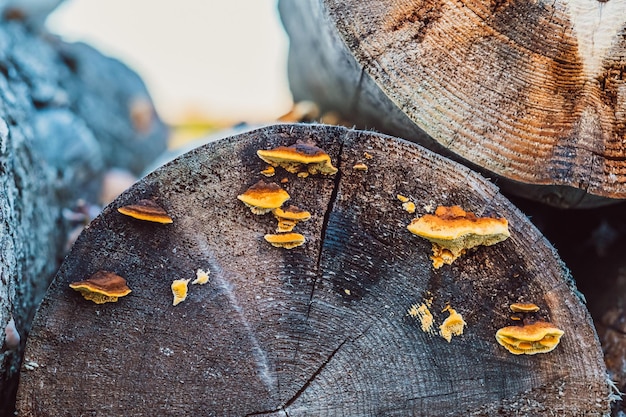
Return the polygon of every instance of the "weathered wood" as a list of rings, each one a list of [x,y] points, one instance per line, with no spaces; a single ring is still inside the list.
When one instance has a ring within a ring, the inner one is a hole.
[[[108,169],[115,166],[140,172],[148,162],[165,148],[168,130],[152,111],[148,129],[138,129],[131,116],[132,100],[138,97],[149,103],[147,91],[140,79],[126,67],[86,46],[66,44],[57,39],[31,33],[19,22],[0,22],[0,342],[0,416],[12,416],[17,385],[17,377],[26,337],[34,314],[65,253],[67,232],[71,225],[62,215],[63,209],[72,210],[79,198],[90,204],[96,203],[102,177]],[[17,348],[5,342],[5,329],[12,317],[23,342]],[[96,69],[107,76],[94,77]]]
[[[618,398],[618,391],[626,392],[626,319],[626,260],[623,255],[626,251],[626,219],[624,215],[626,208],[626,203],[586,210],[564,210],[541,206],[527,200],[515,199],[513,201],[539,229],[546,238],[556,247],[561,258],[568,267],[576,281],[577,287],[585,296],[587,306],[593,318],[604,354],[609,376],[615,383],[614,398]],[[616,401],[612,404],[615,417],[619,411],[626,412],[626,406],[623,401]]]
[[[441,416],[527,415],[600,416],[608,411],[608,389],[601,351],[591,321],[554,249],[516,208],[498,192],[497,188],[474,172],[411,143],[378,134],[321,125],[279,125],[241,134],[197,148],[142,179],[103,211],[82,234],[59,271],[40,308],[28,342],[25,360],[32,365],[22,373],[18,398],[19,416],[94,415],[158,415],[395,416],[418,415]],[[236,197],[260,179],[265,165],[255,151],[310,139],[327,151],[340,171],[335,177],[301,177],[278,170],[276,178],[291,195],[290,202],[311,212],[312,219],[295,227],[308,240],[303,246],[289,250],[271,247],[262,237],[277,227],[272,215],[255,216]],[[417,205],[417,215],[425,214],[428,205],[459,205],[478,214],[503,216],[510,221],[511,238],[494,246],[477,248],[448,266],[433,270],[430,243],[406,231],[413,216],[402,209],[397,193],[411,198]],[[495,342],[496,329],[510,324],[508,305],[521,299],[539,304],[542,316],[566,331],[561,344],[550,354],[513,356]],[[104,268],[126,278],[133,292],[116,303],[96,305],[81,298],[67,286]],[[435,333],[426,333],[407,310],[430,299],[436,327],[448,316],[441,311],[447,304],[463,315],[467,325],[463,334],[448,342]],[[148,198],[162,206],[175,221],[168,225],[143,222],[120,215],[116,208]],[[191,285],[187,301],[172,307],[171,281],[193,278],[198,267],[210,271],[210,282],[203,286]],[[356,162],[366,162],[368,171],[353,170]]]
[[[505,179],[500,185],[516,193],[562,207],[599,205],[613,199],[626,199],[626,101],[624,71],[626,64],[626,3],[620,0],[602,1],[562,0],[556,2],[484,1],[412,1],[281,0],[279,6],[284,24],[290,38],[289,78],[295,100],[314,100],[325,110],[337,110],[360,126],[371,127],[424,144],[440,153],[444,152],[487,173]]]

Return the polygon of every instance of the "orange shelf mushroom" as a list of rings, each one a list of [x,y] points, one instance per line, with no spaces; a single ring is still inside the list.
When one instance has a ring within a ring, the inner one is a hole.
[[[275,183],[267,183],[261,180],[248,188],[243,194],[241,194],[236,197],[251,209],[252,213],[259,215],[265,214],[282,206],[290,197],[287,192]]]
[[[80,292],[85,299],[92,301],[97,304],[102,304],[108,302],[117,302],[119,297],[127,296],[131,291],[124,278],[112,272],[106,271],[98,271],[89,278],[83,281],[73,282],[69,284],[70,288]]]
[[[267,234],[264,236],[265,240],[271,244],[272,246],[285,248],[290,249],[300,246],[305,243],[305,238],[302,234],[296,233],[280,233],[278,234]]]
[[[479,246],[488,246],[501,242],[510,236],[508,229],[508,222],[505,218],[477,217],[472,213],[464,211],[460,206],[439,206],[435,211],[434,215],[428,214],[413,220],[407,227],[411,233],[427,239],[432,242],[433,257],[431,256],[435,268],[439,268],[444,264],[450,264],[469,249]]]
[[[285,209],[278,208],[273,210],[272,212],[278,221],[277,232],[291,232],[298,223],[302,221],[307,221],[311,218],[311,214],[307,211],[301,209],[296,206],[291,205]]]
[[[280,146],[276,148],[268,150],[258,150],[257,154],[262,160],[275,167],[279,166],[292,173],[301,174],[311,174],[334,175],[338,170],[332,165],[329,154],[313,144],[299,142],[290,146]]]
[[[174,222],[164,209],[151,200],[144,199],[139,201],[135,204],[125,206],[118,208],[118,212],[136,219],[166,224]]]
[[[540,308],[536,305],[532,303],[515,303],[510,305],[510,307],[511,311],[519,313],[530,313],[539,311]]]
[[[518,355],[522,354],[531,355],[550,352],[556,348],[564,332],[548,322],[539,321],[532,324],[528,324],[521,326],[510,326],[499,329],[495,335],[497,342],[513,354]]]

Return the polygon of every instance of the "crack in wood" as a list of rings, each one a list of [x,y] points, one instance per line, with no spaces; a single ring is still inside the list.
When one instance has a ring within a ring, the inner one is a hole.
[[[332,360],[335,356],[347,342],[353,343],[359,339],[367,333],[371,327],[371,325],[367,327],[362,332],[352,339],[348,337],[335,348],[330,354],[327,358],[309,378],[297,392],[288,400],[284,403],[286,404],[279,408],[287,413],[286,409],[296,401],[313,382],[322,372],[325,368]]]
[[[339,147],[338,158],[336,164],[338,170],[333,179],[334,181],[334,186],[325,212],[323,218],[322,226],[320,234],[320,247],[316,263],[316,269],[317,273],[312,285],[306,317],[307,321],[308,320],[318,278],[322,274],[321,265],[323,254],[323,249],[331,214],[332,214],[338,195],[339,188],[342,176],[341,169],[341,160],[343,153],[343,140]]]
[[[334,184],[327,207],[324,213],[320,235],[320,245],[315,267],[317,272],[313,280],[309,297],[305,319],[305,322],[308,322],[313,302],[313,299],[317,282],[322,273],[321,269],[321,265],[323,253],[323,248],[326,238],[326,234],[331,215],[338,195],[338,191],[341,180],[341,160],[343,153],[343,141],[340,141],[339,148],[338,157],[336,162],[337,172],[333,178]],[[300,351],[300,339],[298,339],[293,358],[296,359]]]

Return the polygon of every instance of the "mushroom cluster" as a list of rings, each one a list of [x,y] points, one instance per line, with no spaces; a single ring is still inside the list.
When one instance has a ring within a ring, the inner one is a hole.
[[[549,352],[555,349],[564,333],[564,331],[551,324],[550,322],[540,320],[534,321],[531,314],[538,312],[540,307],[531,303],[515,303],[510,305],[510,310],[515,313],[521,313],[523,317],[513,316],[512,319],[522,321],[522,325],[505,327],[498,330],[495,335],[496,341],[511,353],[517,355],[525,354],[530,355]]]
[[[559,343],[560,339],[564,332],[548,322],[536,322],[520,326],[510,326],[499,329],[496,333],[496,338],[497,342],[513,354],[518,355],[522,354],[531,355],[539,353],[546,353],[554,350]]]
[[[114,273],[107,271],[99,271],[84,281],[71,282],[69,287],[81,293],[84,298],[98,304],[109,302],[116,302],[118,298],[129,294],[131,290],[127,285],[125,279]],[[118,212],[122,214],[139,220],[156,223],[168,224],[174,221],[163,208],[151,200],[143,199],[134,204],[123,206],[118,208]],[[174,298],[173,305],[176,305],[185,300],[188,290],[187,286],[191,279],[179,279],[172,282],[171,287]],[[209,272],[199,269],[197,270],[196,278],[191,284],[206,284],[209,279]]]
[[[470,212],[466,212],[460,206],[439,206],[435,211],[434,215],[428,214],[413,220],[407,227],[410,232],[431,241],[433,254],[431,258],[433,262],[433,266],[437,269],[446,264],[450,264],[470,249],[479,246],[487,246],[496,244],[510,237],[507,220],[503,218],[479,217]]]
[[[306,239],[304,235],[292,231],[299,222],[310,220],[311,216],[309,212],[294,205],[282,208],[283,204],[292,197],[276,183],[267,183],[260,179],[243,193],[237,196],[254,214],[261,215],[271,212],[277,220],[276,232],[264,235],[265,240],[273,246],[291,249],[300,246],[305,243]],[[332,175],[338,171],[332,164],[329,155],[314,144],[299,142],[290,146],[280,146],[273,149],[257,151],[257,155],[270,165],[260,173],[267,177],[275,175],[275,167],[280,167],[302,178],[312,174]],[[287,182],[287,178],[282,178],[281,183]]]

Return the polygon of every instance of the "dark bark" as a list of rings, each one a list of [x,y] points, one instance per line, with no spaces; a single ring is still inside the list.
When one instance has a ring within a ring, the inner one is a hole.
[[[21,345],[16,350],[3,343],[0,352],[0,416],[12,415],[19,368],[25,341],[36,309],[64,254],[69,223],[62,215],[63,209],[72,209],[80,198],[88,204],[96,204],[101,178],[106,170],[114,166],[139,171],[155,156],[165,148],[166,129],[150,109],[149,127],[140,129],[131,119],[131,100],[137,96],[150,103],[145,86],[135,74],[117,61],[103,56],[87,46],[67,44],[48,35],[29,32],[20,22],[1,22],[0,27],[0,250],[2,254],[0,262],[0,341],[4,343],[6,326],[12,316],[22,339]]]
[[[184,155],[141,180],[104,210],[81,236],[60,269],[39,310],[25,353],[31,366],[22,373],[18,402],[20,416],[95,415],[218,415],[333,416],[416,415],[443,416],[527,415],[600,416],[608,411],[608,388],[602,354],[591,320],[556,252],[524,215],[499,193],[496,187],[472,171],[410,143],[382,135],[320,125],[279,125],[253,131],[205,145]],[[292,203],[311,212],[312,219],[295,227],[308,238],[304,246],[288,250],[271,247],[262,237],[277,227],[272,215],[254,216],[236,197],[260,179],[265,165],[256,155],[256,150],[292,144],[298,140],[312,140],[328,152],[340,171],[333,177],[301,177],[278,170],[276,182],[283,178]],[[494,246],[475,248],[451,265],[434,270],[430,259],[431,245],[405,229],[414,216],[403,210],[396,194],[408,195],[417,205],[417,216],[425,213],[427,205],[459,205],[480,215],[498,215],[510,220],[511,238]],[[541,314],[566,332],[560,345],[549,354],[513,356],[495,342],[496,329],[511,324],[508,304],[522,300],[540,305]],[[125,277],[134,292],[115,303],[95,305],[67,286],[104,268]],[[464,333],[448,342],[438,335],[423,332],[419,322],[407,314],[411,306],[431,300],[436,326],[448,315],[441,310],[448,304],[462,314],[467,324]],[[116,208],[147,198],[157,202],[175,219],[170,225],[143,222],[121,215]],[[198,268],[210,270],[210,282],[203,286],[191,285],[187,301],[172,307],[171,281],[192,278]],[[368,171],[353,170],[356,162],[366,162]]]

